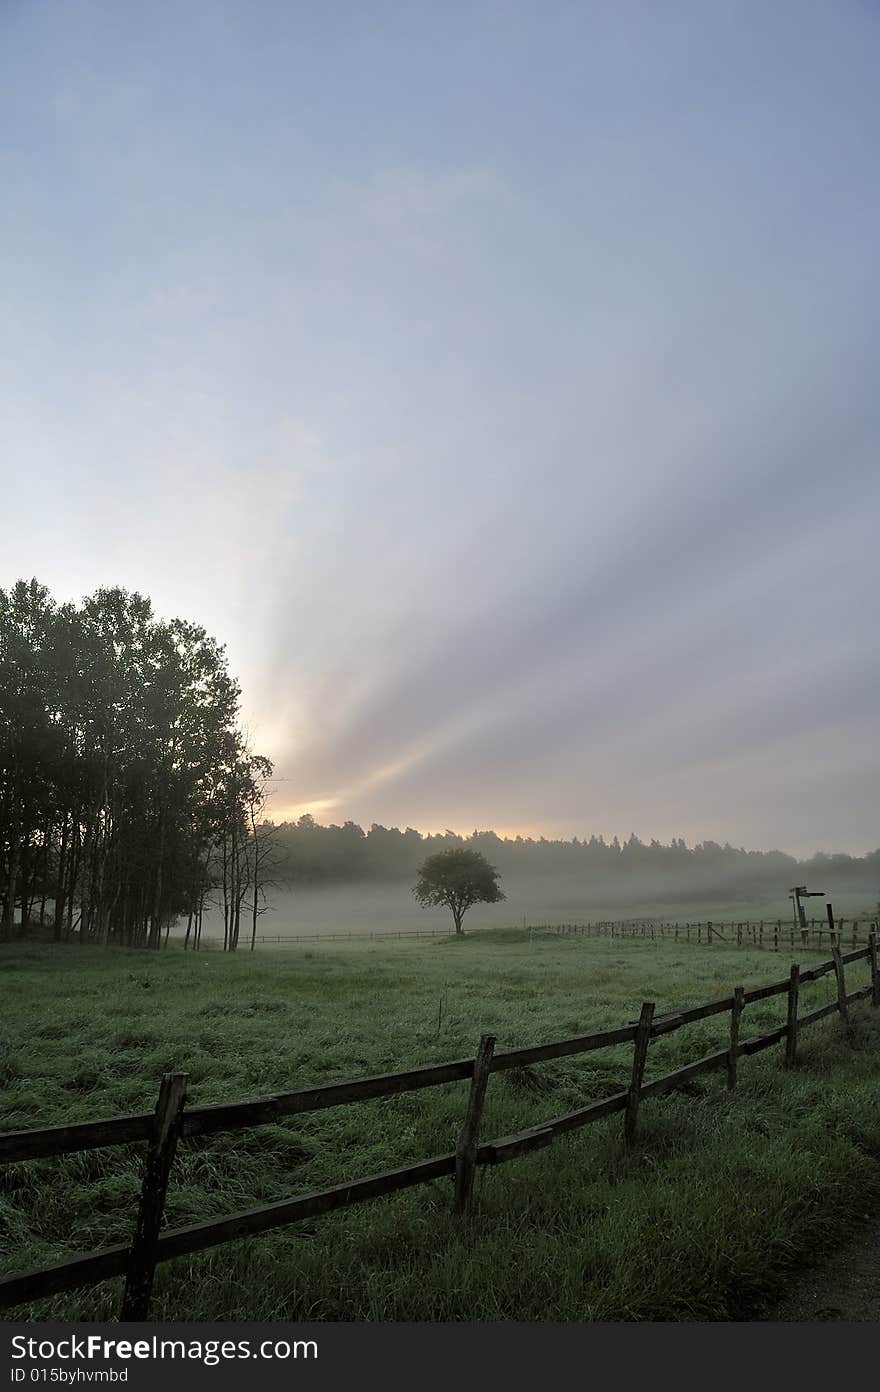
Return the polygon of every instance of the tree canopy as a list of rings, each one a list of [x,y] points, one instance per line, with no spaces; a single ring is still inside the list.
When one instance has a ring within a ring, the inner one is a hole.
[[[255,889],[253,840],[272,763],[250,751],[237,724],[240,689],[228,670],[224,648],[193,622],[157,619],[148,598],[119,588],[101,589],[80,604],[57,604],[44,586],[33,580],[0,591],[0,937],[22,931],[38,908],[41,923],[50,911],[54,937],[157,947],[173,919],[186,915],[195,943],[206,896],[215,887],[223,903],[227,947],[236,947],[248,887]]]
[[[417,880],[413,888],[413,895],[423,907],[446,906],[452,911],[457,935],[462,933],[462,920],[466,911],[476,903],[496,903],[507,898],[500,886],[498,872],[480,852],[454,847],[425,858],[419,870]]]

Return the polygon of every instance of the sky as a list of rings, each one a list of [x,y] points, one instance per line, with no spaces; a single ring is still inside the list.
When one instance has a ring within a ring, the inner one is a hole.
[[[129,6],[110,0],[0,0],[0,586],[34,574],[63,600],[115,583],[150,595],[159,614],[197,620],[226,645],[253,743],[277,764],[273,815],[528,834],[706,838],[806,855],[819,848],[864,853],[880,844],[880,648],[876,615],[880,574],[880,186],[878,179],[880,8],[873,0],[474,2],[208,0]]]

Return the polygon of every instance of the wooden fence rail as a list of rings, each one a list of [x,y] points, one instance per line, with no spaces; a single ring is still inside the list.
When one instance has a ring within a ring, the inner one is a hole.
[[[701,1005],[655,1015],[653,1002],[643,1003],[639,1021],[613,1029],[494,1054],[494,1037],[484,1035],[476,1057],[236,1102],[186,1107],[184,1074],[165,1074],[156,1111],[65,1126],[33,1129],[0,1135],[0,1161],[9,1163],[141,1140],[149,1143],[139,1210],[132,1241],[0,1278],[0,1309],[119,1276],[126,1276],[122,1318],[146,1319],[155,1264],[446,1177],[455,1177],[455,1204],[466,1213],[476,1166],[503,1163],[552,1144],[557,1137],[618,1112],[624,1112],[627,1144],[634,1142],[640,1104],[702,1074],[727,1069],[727,1087],[736,1087],[738,1058],[754,1055],[784,1040],[786,1065],[794,1066],[799,1035],[804,1026],[837,1012],[847,1027],[849,1005],[867,999],[880,1007],[877,937],[873,932],[867,947],[842,954],[835,941],[833,959],[804,972],[794,965],[787,980],[746,991],[738,985],[730,995]],[[293,1115],[466,1079],[471,1082],[467,1111],[455,1150],[414,1164],[185,1227],[159,1231],[166,1190],[177,1138],[255,1126]],[[510,1136],[482,1142],[478,1136],[485,1093],[492,1073],[533,1063],[580,1054],[624,1043],[635,1045],[630,1087]],[[730,1044],[647,1082],[644,1077],[650,1042],[700,1019],[726,1012],[731,1014]],[[740,1019],[744,1005],[787,993],[787,1023],[752,1038],[740,1039]],[[836,1000],[798,1017],[798,985],[835,972]],[[861,960],[870,962],[871,983],[846,993],[844,967]]]

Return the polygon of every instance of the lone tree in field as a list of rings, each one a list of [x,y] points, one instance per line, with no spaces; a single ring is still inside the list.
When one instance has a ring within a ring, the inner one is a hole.
[[[457,935],[462,935],[462,920],[466,910],[476,903],[496,903],[507,898],[500,886],[498,871],[478,852],[461,848],[451,848],[426,858],[419,870],[413,894],[422,907],[447,906],[452,910]]]

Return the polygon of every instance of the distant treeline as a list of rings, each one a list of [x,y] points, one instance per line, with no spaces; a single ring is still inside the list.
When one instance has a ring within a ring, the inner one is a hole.
[[[799,882],[830,893],[838,886],[862,890],[871,908],[880,897],[880,848],[863,857],[819,853],[804,861],[779,851],[756,851],[705,841],[689,848],[681,837],[664,844],[654,839],[644,843],[633,834],[624,842],[595,835],[567,840],[499,837],[492,831],[475,831],[466,837],[451,831],[425,835],[410,827],[403,830],[373,824],[368,831],[350,821],[342,825],[321,826],[308,814],[291,823],[282,823],[275,831],[279,860],[275,880],[290,885],[330,885],[361,881],[411,881],[425,856],[452,846],[464,846],[481,851],[504,876],[581,880],[586,887],[599,880],[610,891],[617,885],[625,895],[635,883],[644,887],[646,897],[700,897],[709,889],[776,898]]]
[[[269,857],[270,839],[261,814],[271,762],[251,752],[237,724],[240,689],[227,670],[224,650],[198,626],[181,620],[158,621],[147,598],[121,589],[101,589],[78,605],[57,603],[35,579],[0,591],[0,939],[15,936],[37,922],[53,938],[157,947],[173,921],[186,917],[188,939],[197,945],[205,902],[222,905],[227,948],[237,947],[243,917],[254,934],[260,905],[260,880]]]

